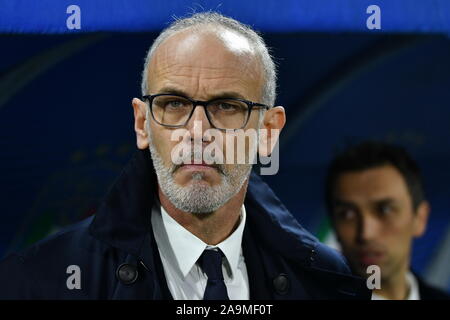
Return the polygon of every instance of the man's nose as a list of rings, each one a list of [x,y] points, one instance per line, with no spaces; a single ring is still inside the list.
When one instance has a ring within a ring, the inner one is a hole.
[[[191,138],[195,139],[196,138],[201,138],[206,130],[211,128],[211,126],[207,117],[205,107],[199,105],[195,107],[193,113],[191,117],[186,125],[186,129],[190,131],[191,137]]]
[[[369,215],[363,215],[360,219],[359,224],[358,237],[361,242],[369,242],[375,239],[378,235],[379,228],[379,224],[376,218]]]

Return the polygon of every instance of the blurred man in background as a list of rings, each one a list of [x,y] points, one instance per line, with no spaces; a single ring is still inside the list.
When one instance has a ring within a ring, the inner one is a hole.
[[[372,142],[363,142],[346,150],[336,157],[329,166],[326,181],[326,203],[339,242],[355,273],[368,277],[367,268],[371,265],[379,265],[381,273],[381,287],[373,292],[372,299],[377,300],[388,299],[405,300],[449,299],[445,293],[426,284],[416,275],[412,273],[410,263],[413,239],[423,235],[426,228],[430,207],[425,197],[419,167],[403,148],[382,143]]]

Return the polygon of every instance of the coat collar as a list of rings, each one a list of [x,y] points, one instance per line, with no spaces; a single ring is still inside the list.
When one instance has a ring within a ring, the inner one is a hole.
[[[100,205],[93,221],[90,227],[90,233],[99,240],[103,241],[112,246],[123,250],[136,256],[139,255],[146,235],[151,231],[151,210],[156,192],[156,176],[148,150],[138,150],[133,156],[115,181]]]
[[[111,187],[105,198],[101,204],[90,227],[90,233],[98,239],[136,256],[141,256],[142,246],[147,234],[151,231],[151,209],[154,202],[157,189],[157,180],[149,150],[138,150]],[[306,263],[317,243],[317,239],[303,229],[293,216],[289,212],[268,186],[256,173],[252,171],[245,200],[247,212],[247,222],[256,238],[264,243],[267,247],[283,256],[294,257],[299,263]]]

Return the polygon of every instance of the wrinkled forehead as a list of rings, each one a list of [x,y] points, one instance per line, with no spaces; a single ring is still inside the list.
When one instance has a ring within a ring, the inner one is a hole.
[[[148,76],[162,73],[181,68],[190,68],[194,72],[196,68],[216,70],[227,70],[237,72],[243,77],[248,77],[259,81],[263,76],[261,62],[255,48],[246,37],[241,35],[236,32],[221,28],[207,29],[206,30],[189,28],[178,32],[163,41],[155,51],[149,66]]]

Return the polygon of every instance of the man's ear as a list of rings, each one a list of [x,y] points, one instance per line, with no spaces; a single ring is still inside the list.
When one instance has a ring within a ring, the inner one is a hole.
[[[258,151],[261,156],[268,157],[272,152],[278,140],[279,135],[286,122],[286,117],[284,108],[281,106],[276,106],[266,111],[264,117],[263,122],[261,128],[260,134],[259,145]]]
[[[425,233],[429,215],[430,210],[430,206],[428,202],[426,201],[422,201],[419,205],[416,211],[414,219],[413,232],[413,236],[417,238],[422,236]]]
[[[140,149],[145,149],[149,147],[148,135],[146,129],[146,121],[150,120],[146,118],[146,110],[147,106],[145,102],[137,98],[133,98],[132,102],[132,106],[134,110],[134,127],[136,134],[137,147]]]

